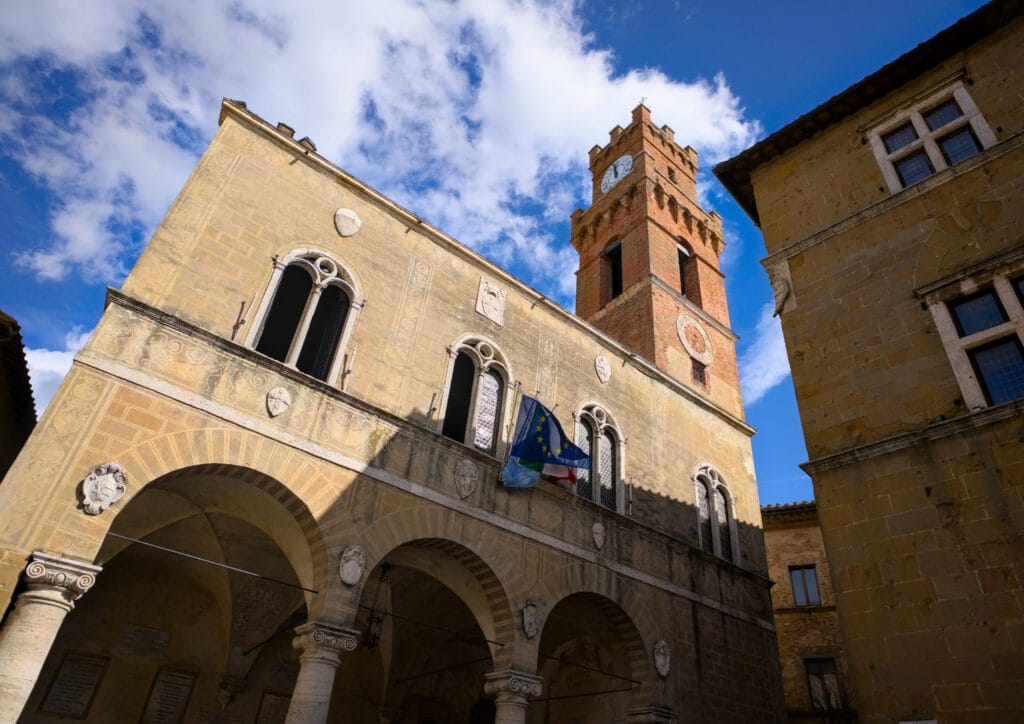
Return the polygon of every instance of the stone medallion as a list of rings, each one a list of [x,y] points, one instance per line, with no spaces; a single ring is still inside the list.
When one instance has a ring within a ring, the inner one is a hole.
[[[676,326],[678,336],[685,350],[692,358],[705,365],[710,365],[714,359],[714,354],[710,338],[705,329],[695,317],[685,313],[680,313],[677,319]]]
[[[476,465],[471,461],[467,459],[462,459],[457,464],[455,470],[455,486],[461,499],[466,499],[475,491],[479,478],[479,471]]]
[[[273,387],[267,394],[266,403],[268,412],[272,418],[277,416],[288,410],[292,403],[292,398],[288,390],[281,387]]]
[[[666,678],[670,672],[671,658],[670,650],[668,644],[663,640],[659,640],[654,646],[653,653],[653,657],[656,669],[658,673],[662,678]]]
[[[601,522],[595,522],[592,527],[593,539],[595,545],[598,550],[602,549],[606,539],[606,533],[605,528]]]
[[[334,219],[335,228],[341,237],[350,237],[357,233],[361,227],[361,219],[355,211],[347,208],[340,208],[335,212]]]
[[[603,384],[608,382],[611,376],[611,366],[606,357],[598,355],[595,359],[594,363],[597,376],[600,382]]]
[[[366,558],[365,549],[359,545],[350,545],[343,551],[339,568],[339,574],[343,583],[349,586],[355,585],[361,579],[366,563]]]
[[[115,462],[108,462],[93,469],[80,483],[80,503],[84,512],[89,515],[98,515],[122,498],[126,491],[126,476],[122,468]]]
[[[532,602],[528,602],[523,606],[522,615],[523,630],[528,638],[532,638],[538,634],[540,628],[536,605]]]

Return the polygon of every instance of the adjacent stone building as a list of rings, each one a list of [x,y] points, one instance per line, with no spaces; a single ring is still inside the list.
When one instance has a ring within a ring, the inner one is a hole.
[[[762,506],[762,517],[770,577],[775,583],[771,593],[776,625],[780,663],[787,714],[791,722],[825,722],[856,721],[855,713],[850,709],[844,648],[840,631],[831,574],[824,546],[815,502]]]
[[[804,467],[811,474],[846,647],[852,700],[861,721],[1020,722],[1024,708],[1024,536],[1024,284],[1024,4],[999,1],[990,3],[716,169],[716,173],[761,228],[767,249],[766,267],[776,293],[810,460]]]
[[[654,126],[644,106],[591,157],[595,203],[573,216],[573,244],[580,251],[579,318],[318,155],[312,141],[257,117],[241,102],[224,101],[218,132],[121,289],[109,291],[103,317],[0,488],[0,588],[7,611],[0,634],[0,721],[26,721],[351,722],[778,722],[784,715],[750,437],[738,392],[735,352],[718,261],[723,246],[720,219],[696,205],[696,153],[675,143],[671,128]],[[524,393],[552,407],[575,442],[592,453],[593,464],[569,490],[547,482],[528,490],[506,490],[497,481]]]
[[[34,427],[36,420],[35,406],[25,353],[25,349],[19,326],[15,319],[0,311],[0,480],[9,468]]]

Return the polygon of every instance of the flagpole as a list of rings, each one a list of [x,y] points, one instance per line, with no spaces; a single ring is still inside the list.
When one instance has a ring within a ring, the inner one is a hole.
[[[515,423],[518,417],[519,410],[519,406],[522,396],[522,381],[516,381],[515,390],[513,394],[513,405],[514,415],[511,416],[506,426],[506,432],[507,448],[503,463],[501,467],[504,468],[508,463],[514,442],[511,438],[514,433]],[[500,469],[499,471],[499,480],[500,478]]]

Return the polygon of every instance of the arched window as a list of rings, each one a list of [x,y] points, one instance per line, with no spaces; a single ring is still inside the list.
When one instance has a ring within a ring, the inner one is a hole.
[[[735,561],[733,528],[734,520],[731,496],[719,472],[710,465],[701,465],[694,476],[695,502],[698,525],[698,541],[701,548],[730,561]]]
[[[621,450],[622,437],[609,413],[602,406],[591,404],[583,407],[577,417],[577,429],[576,444],[591,457],[591,468],[577,470],[576,494],[612,510],[618,510],[622,477]]]
[[[510,377],[504,358],[492,343],[480,339],[468,338],[450,348],[451,362],[440,431],[445,436],[471,446],[485,453],[496,454],[501,436],[501,429]]]
[[[263,320],[253,331],[250,343],[259,352],[323,381],[333,381],[337,376],[341,362],[339,353],[358,307],[356,287],[353,278],[328,256],[308,249],[292,254],[280,261],[275,261],[275,271],[256,318]]]

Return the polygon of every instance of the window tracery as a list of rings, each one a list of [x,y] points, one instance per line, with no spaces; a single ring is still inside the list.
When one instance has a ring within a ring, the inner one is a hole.
[[[360,306],[357,284],[351,274],[327,254],[311,249],[301,249],[293,252],[281,260],[275,259],[274,271],[255,318],[261,321],[254,328],[248,343],[257,351],[323,381],[332,382],[337,378],[341,365],[341,351],[344,347]]]
[[[497,454],[511,377],[505,358],[493,343],[480,338],[468,337],[449,348],[450,360],[440,430],[443,435],[492,455]]]
[[[611,415],[600,405],[592,403],[584,406],[576,416],[577,427],[576,444],[591,457],[591,468],[577,470],[576,494],[612,510],[619,510],[623,475],[622,454],[622,436]]]
[[[732,498],[726,485],[719,472],[711,465],[700,465],[693,477],[697,523],[698,542],[702,549],[730,561],[735,561],[734,528],[735,524]]]

